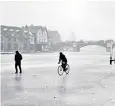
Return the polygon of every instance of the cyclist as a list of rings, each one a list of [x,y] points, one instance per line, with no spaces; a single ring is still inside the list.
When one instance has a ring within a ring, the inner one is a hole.
[[[64,71],[66,71],[67,59],[65,55],[61,52],[59,53],[60,55],[59,56],[59,60],[58,64],[60,64],[61,61],[61,65]]]

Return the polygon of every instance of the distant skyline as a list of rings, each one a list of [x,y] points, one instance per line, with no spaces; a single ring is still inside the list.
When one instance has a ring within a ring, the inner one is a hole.
[[[99,40],[114,39],[115,41],[115,1],[93,0],[87,1],[89,0],[71,0],[63,1],[65,0],[61,0],[57,1],[29,1],[21,2],[23,1],[17,2],[19,1],[13,2],[6,1],[4,2],[0,2],[0,23],[1,25],[18,26],[25,26],[26,24],[29,25],[33,24],[34,25],[40,25],[45,26],[50,30],[56,30],[60,33],[62,40],[69,40],[70,38],[71,33],[73,32],[77,41],[80,40]]]

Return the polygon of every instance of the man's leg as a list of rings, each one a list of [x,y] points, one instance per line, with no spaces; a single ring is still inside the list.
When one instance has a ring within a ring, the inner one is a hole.
[[[112,60],[110,60],[110,65],[112,65]]]
[[[65,70],[68,70],[66,68],[67,64],[67,60],[65,63]]]
[[[67,60],[66,62],[65,60],[64,69],[66,71]]]
[[[16,72],[14,73],[18,73],[17,64],[15,64],[15,68]]]
[[[64,63],[62,61],[62,66],[64,72],[65,70]]]
[[[20,73],[22,73],[21,64],[19,64]]]
[[[64,62],[63,64],[63,68],[65,72],[66,70],[66,63],[68,62]]]

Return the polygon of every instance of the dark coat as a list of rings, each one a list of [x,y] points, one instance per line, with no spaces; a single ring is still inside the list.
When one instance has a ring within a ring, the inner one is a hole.
[[[20,53],[16,53],[18,54],[15,54],[15,60],[16,64],[21,64],[22,56]]]
[[[60,61],[67,62],[67,59],[64,54],[60,54],[59,59],[59,63]]]

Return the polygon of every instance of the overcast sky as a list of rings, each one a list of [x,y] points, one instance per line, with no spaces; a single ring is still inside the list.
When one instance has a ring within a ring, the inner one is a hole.
[[[63,1],[65,0],[60,0],[58,1],[40,1],[32,2],[28,1],[24,2],[0,2],[0,24],[14,26],[24,26],[25,24],[29,25],[33,24],[34,25],[39,25],[46,26],[48,29],[53,30],[58,30],[63,40],[73,39],[70,36],[71,34],[76,36],[76,40],[81,40],[79,39],[88,40],[94,40],[107,39],[111,38],[115,40],[115,1],[107,1],[100,0],[102,1],[89,0],[91,1],[85,0],[69,0]]]

